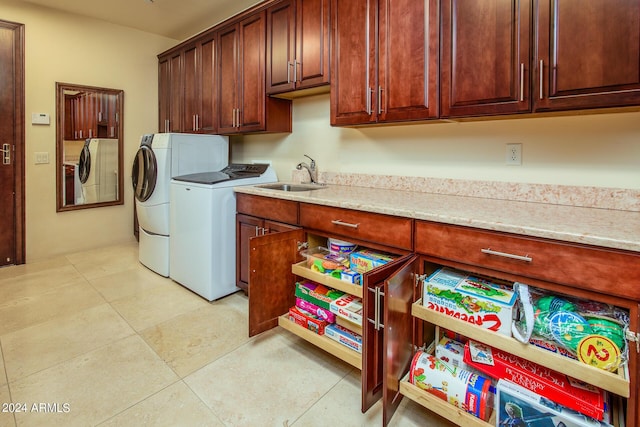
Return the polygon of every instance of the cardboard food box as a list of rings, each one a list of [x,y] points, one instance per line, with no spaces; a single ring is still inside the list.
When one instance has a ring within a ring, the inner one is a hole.
[[[465,346],[464,362],[481,372],[495,379],[504,379],[524,387],[554,402],[598,420],[603,420],[606,408],[606,392],[594,386],[572,378],[558,372],[517,356],[502,351],[470,340]]]
[[[330,324],[329,323],[298,307],[294,306],[289,309],[289,319],[297,324],[318,334],[319,335],[324,335],[326,326]]]
[[[326,321],[329,323],[335,323],[336,315],[330,311],[322,308],[316,305],[304,300],[301,298],[296,298],[296,306],[312,314],[318,318]]]
[[[484,278],[469,275],[465,272],[445,267],[436,271],[425,280],[423,286],[423,303],[427,308],[499,333],[510,336],[514,306],[517,299],[517,294],[504,283],[497,283]]]
[[[353,332],[358,335],[362,335],[363,331],[361,325],[358,325],[346,319],[339,316],[336,316],[335,323],[340,326]]]
[[[362,326],[362,314],[363,310],[361,297],[359,298],[349,294],[345,294],[330,303],[330,311],[335,314],[357,324],[357,325]]]
[[[320,307],[327,310],[330,310],[330,303],[345,294],[345,293],[311,281],[306,280],[301,282],[297,282],[296,285],[295,296]]]
[[[325,336],[326,336],[352,349],[359,353],[362,353],[362,337],[347,329],[335,324],[329,324],[325,329]]]
[[[365,273],[377,267],[394,260],[396,257],[392,255],[373,251],[365,249],[361,249],[351,253],[349,257],[350,261],[350,265],[349,269],[361,273]]]
[[[561,405],[552,402],[542,396],[527,389],[505,380],[499,380],[497,386],[496,426],[511,426],[524,425],[532,427],[555,426],[576,427],[612,427],[608,422],[595,420]]]

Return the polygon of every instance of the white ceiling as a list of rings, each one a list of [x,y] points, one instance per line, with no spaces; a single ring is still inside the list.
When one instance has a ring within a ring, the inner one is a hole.
[[[259,0],[112,0],[19,0],[25,2],[84,16],[100,19],[112,23],[134,28],[178,40],[183,40],[204,30],[260,2]]]

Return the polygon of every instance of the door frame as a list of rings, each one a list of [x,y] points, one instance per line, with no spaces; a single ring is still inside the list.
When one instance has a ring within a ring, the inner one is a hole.
[[[14,189],[15,199],[14,218],[15,240],[15,255],[14,264],[25,264],[25,147],[25,69],[24,65],[25,45],[25,25],[0,19],[0,25],[14,31],[14,64],[13,77],[15,81],[14,107],[16,112],[14,126],[15,139],[11,142],[14,146]]]

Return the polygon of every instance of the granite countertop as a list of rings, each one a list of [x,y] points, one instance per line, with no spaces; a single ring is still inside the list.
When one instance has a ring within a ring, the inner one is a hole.
[[[234,188],[236,192],[322,205],[338,207],[431,221],[565,241],[640,252],[640,212],[553,204],[536,202],[519,201],[402,190],[331,184],[324,188],[312,191],[290,192],[261,188],[257,186],[242,186]]]

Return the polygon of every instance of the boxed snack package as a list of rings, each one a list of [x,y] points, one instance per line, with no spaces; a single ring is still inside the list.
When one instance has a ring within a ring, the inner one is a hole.
[[[361,249],[351,253],[349,257],[350,263],[349,269],[361,273],[365,273],[377,267],[385,264],[395,259],[395,256],[388,254],[365,249]]]
[[[312,314],[318,318],[326,321],[330,323],[335,323],[335,314],[328,310],[322,308],[314,304],[304,300],[300,298],[296,298],[296,306]]]
[[[469,366],[464,361],[464,344],[448,337],[442,337],[437,346],[436,347],[435,354],[436,358],[444,361],[455,367],[463,369],[469,370]]]
[[[330,310],[330,303],[344,294],[344,292],[338,291],[320,284],[306,280],[301,282],[297,282],[296,285],[295,296],[320,307],[327,310]]]
[[[506,335],[511,337],[511,329],[513,312],[517,296],[515,292],[503,283],[494,282],[487,279],[469,275],[465,272],[444,267],[437,270],[426,279],[423,285],[423,304],[428,308],[493,331]]]
[[[362,330],[362,326],[354,323],[342,317],[338,316],[336,316],[335,321],[336,324],[340,326],[353,332],[358,335],[362,335],[363,331]]]
[[[318,334],[319,335],[324,335],[326,326],[330,324],[326,321],[321,319],[311,313],[304,310],[296,306],[289,308],[289,319],[297,324]]]
[[[345,294],[330,303],[330,311],[340,317],[342,317],[359,325],[362,326],[362,299],[349,294]]]
[[[496,426],[520,426],[540,427],[553,426],[576,427],[612,427],[608,422],[596,420],[551,401],[538,394],[527,389],[505,380],[499,380],[497,386]]]
[[[579,412],[589,417],[602,421],[606,410],[606,392],[598,388],[522,358],[470,340],[465,346],[464,360],[468,365],[489,376],[496,379],[503,379],[513,382],[541,395],[545,398]]]
[[[354,350],[359,353],[362,353],[362,337],[359,335],[351,331],[336,324],[329,324],[325,329],[325,336],[329,337],[342,344]]]

